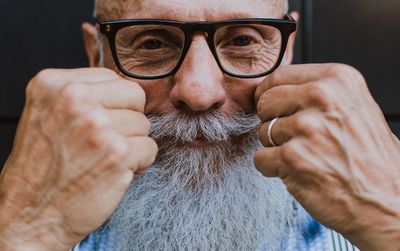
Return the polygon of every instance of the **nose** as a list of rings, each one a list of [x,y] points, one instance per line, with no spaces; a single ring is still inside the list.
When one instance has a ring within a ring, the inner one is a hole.
[[[208,46],[205,36],[202,34],[195,34],[190,48],[180,68],[173,78],[174,84],[170,94],[171,103],[178,109],[183,110],[188,110],[196,112],[202,112],[210,110],[214,110],[222,107],[226,100],[226,95],[223,83],[224,76],[219,67]]]

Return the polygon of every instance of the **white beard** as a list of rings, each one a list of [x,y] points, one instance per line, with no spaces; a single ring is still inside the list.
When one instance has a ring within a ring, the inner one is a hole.
[[[297,204],[279,179],[266,179],[253,167],[253,156],[255,151],[261,147],[258,141],[256,130],[260,122],[256,116],[240,114],[228,118],[214,113],[205,115],[173,114],[150,118],[153,126],[151,135],[158,142],[160,151],[156,161],[148,170],[145,175],[134,180],[117,209],[99,231],[108,235],[114,245],[115,250],[254,250],[261,247],[266,250],[282,250],[290,232],[297,223]],[[186,147],[181,142],[191,142],[200,136],[216,143],[206,147]]]

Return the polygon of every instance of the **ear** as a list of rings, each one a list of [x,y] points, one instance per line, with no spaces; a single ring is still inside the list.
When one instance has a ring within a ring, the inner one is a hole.
[[[85,47],[89,62],[90,67],[99,67],[100,59],[100,52],[98,46],[98,36],[97,32],[98,32],[95,26],[89,23],[86,22],[82,24],[82,29]]]
[[[293,59],[294,49],[295,40],[297,32],[295,32],[290,35],[285,53],[285,61],[287,65],[293,64],[292,63]],[[299,20],[299,13],[295,11],[294,11],[289,14],[298,22]]]

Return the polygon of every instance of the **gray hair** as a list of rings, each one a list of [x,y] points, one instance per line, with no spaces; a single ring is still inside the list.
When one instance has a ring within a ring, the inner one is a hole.
[[[275,251],[284,250],[288,236],[298,232],[299,223],[303,216],[301,208],[289,193],[282,181],[276,178],[264,178],[253,166],[253,154],[262,147],[258,139],[257,129],[260,125],[260,121],[256,114],[233,114],[226,116],[216,112],[199,115],[178,112],[170,114],[148,116],[153,125],[150,134],[159,145],[159,153],[155,162],[144,175],[133,181],[117,209],[106,223],[98,231],[96,241],[98,245],[105,242],[111,246],[104,248],[123,251],[152,250],[265,250]],[[190,142],[200,136],[214,143],[204,148],[185,147],[184,142]]]

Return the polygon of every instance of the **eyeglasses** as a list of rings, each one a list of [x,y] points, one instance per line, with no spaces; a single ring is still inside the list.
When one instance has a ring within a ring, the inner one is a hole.
[[[285,19],[263,19],[257,18],[228,20],[213,22],[185,22],[166,20],[143,19],[139,20],[124,20],[104,22],[98,21],[100,32],[107,37],[115,64],[121,72],[130,77],[140,79],[154,79],[166,77],[177,72],[189,50],[194,32],[205,32],[209,48],[222,72],[234,77],[243,78],[255,78],[265,76],[273,72],[281,64],[290,34],[296,31],[296,21],[290,16],[286,14]]]

